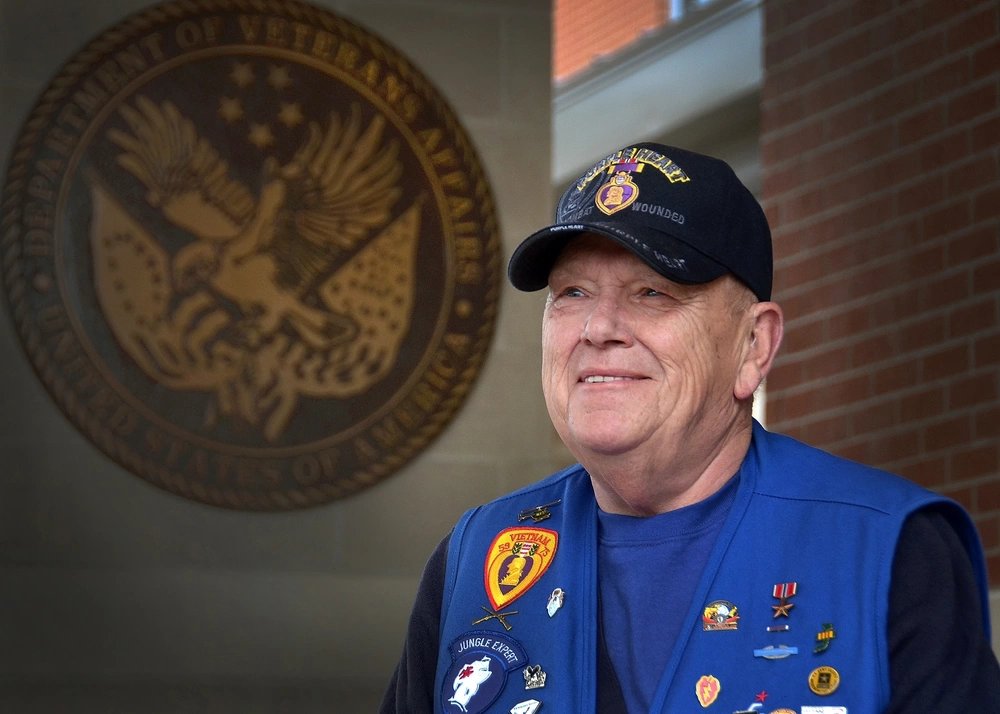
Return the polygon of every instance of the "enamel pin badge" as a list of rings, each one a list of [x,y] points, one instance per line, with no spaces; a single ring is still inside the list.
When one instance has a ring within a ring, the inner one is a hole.
[[[552,563],[558,546],[558,532],[536,527],[511,527],[500,532],[489,547],[484,566],[484,584],[487,595],[494,609],[498,611],[528,591],[541,577]]]
[[[558,587],[551,592],[546,608],[549,618],[553,617],[559,609],[563,606],[565,599],[565,591]]]
[[[812,692],[821,696],[826,696],[831,694],[836,691],[840,683],[840,677],[839,673],[835,668],[827,666],[822,666],[813,670],[810,674],[808,680],[809,687]]]
[[[763,711],[764,702],[768,696],[767,691],[762,691],[755,696],[756,701],[747,708],[742,710],[738,710],[732,713],[734,714],[758,714]]]
[[[737,606],[731,602],[724,600],[717,600],[710,603],[704,608],[702,616],[702,623],[704,631],[737,630],[740,618]]]
[[[771,606],[774,612],[772,618],[785,617],[789,617],[789,610],[794,607],[794,603],[790,603],[789,599],[797,593],[797,582],[776,583],[773,588],[772,596],[779,600],[779,604]]]
[[[715,702],[721,691],[721,682],[712,674],[701,676],[695,686],[695,693],[700,705],[705,709]]]
[[[639,192],[638,186],[632,180],[631,176],[624,171],[619,171],[598,192],[595,201],[596,205],[603,213],[610,215],[628,207],[637,199]],[[641,170],[642,165],[636,167]]]
[[[759,657],[771,660],[783,659],[793,655],[798,654],[798,648],[785,645],[780,645],[776,646],[770,645],[759,649],[754,649],[753,653],[755,657]]]
[[[526,690],[541,688],[545,687],[547,677],[547,673],[542,670],[541,665],[529,665],[525,667],[522,673],[524,680]]]
[[[813,652],[817,654],[824,652],[830,647],[831,641],[835,638],[836,634],[832,623],[823,623],[822,630],[816,634],[816,643]]]

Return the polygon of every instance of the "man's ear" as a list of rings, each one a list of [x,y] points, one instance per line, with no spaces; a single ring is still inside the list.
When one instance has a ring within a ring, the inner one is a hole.
[[[753,305],[751,309],[752,315],[751,331],[746,340],[743,360],[738,373],[733,395],[740,401],[750,398],[769,372],[781,343],[783,332],[783,314],[779,304],[772,302],[761,302]]]

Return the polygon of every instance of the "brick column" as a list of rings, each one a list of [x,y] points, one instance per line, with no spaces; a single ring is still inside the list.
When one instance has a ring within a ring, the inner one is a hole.
[[[638,40],[646,33],[662,26],[668,19],[669,2],[665,0],[630,0],[628,7],[620,8],[603,0],[553,0],[554,18],[558,18],[559,26],[553,36],[553,79],[557,82],[567,80],[577,73],[584,71],[602,58],[607,57]]]
[[[973,513],[987,550],[992,586],[1000,586],[1000,411],[998,404],[1000,353],[1000,9],[995,1],[917,0],[893,3],[864,0],[765,0],[765,81],[762,94],[762,143],[763,197],[775,236],[776,298],[786,310],[787,332],[781,358],[768,382],[768,425],[841,455],[894,471],[960,501]]]

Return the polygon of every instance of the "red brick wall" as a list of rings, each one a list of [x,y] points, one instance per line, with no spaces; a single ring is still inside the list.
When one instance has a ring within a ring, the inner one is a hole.
[[[644,33],[665,23],[669,3],[665,0],[629,0],[625,2],[609,2],[605,0],[553,0],[553,10],[555,22],[553,57],[553,79],[558,82],[566,80],[576,73],[584,70],[600,58],[623,48],[642,37]]]
[[[997,398],[1000,369],[1000,5],[994,0],[765,0],[765,82],[762,92],[762,159],[764,204],[775,231],[776,297],[786,309],[787,332],[781,358],[768,382],[768,425],[837,453],[896,472],[956,499],[972,511],[987,550],[992,586],[1000,586],[1000,411]]]

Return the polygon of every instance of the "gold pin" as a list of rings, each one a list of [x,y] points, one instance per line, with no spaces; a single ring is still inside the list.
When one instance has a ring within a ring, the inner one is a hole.
[[[559,504],[562,500],[560,499],[546,504],[523,510],[519,513],[518,522],[522,522],[529,519],[536,523],[543,521],[551,517],[551,513],[549,509]]]
[[[511,616],[518,614],[518,611],[497,612],[491,610],[485,606],[481,606],[481,609],[488,614],[486,616],[473,621],[472,624],[477,625],[495,618],[508,631],[512,630],[512,625],[508,624],[505,618]]]
[[[839,672],[832,667],[826,666],[822,666],[815,669],[810,673],[808,681],[810,690],[817,695],[824,696],[831,694],[838,688],[840,680]]]

